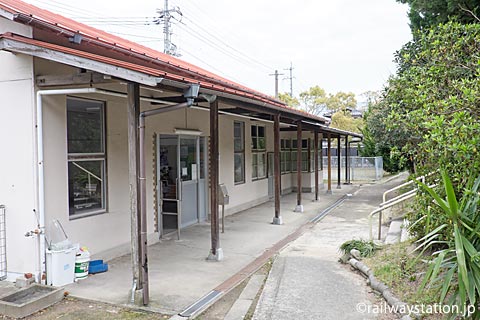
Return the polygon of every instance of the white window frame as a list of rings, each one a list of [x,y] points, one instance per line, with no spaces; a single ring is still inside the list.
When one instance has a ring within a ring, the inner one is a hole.
[[[252,162],[252,181],[254,181],[267,178],[267,169],[266,146],[266,126],[253,124],[251,127],[251,140]],[[263,165],[263,175],[259,175],[259,170],[260,164],[259,163],[259,159],[263,159],[263,163],[261,165]],[[263,128],[263,137],[259,135],[259,127]],[[260,139],[263,139],[263,143],[264,147],[260,149]],[[255,132],[255,135],[252,133]]]
[[[234,134],[233,132],[234,140],[234,168],[233,166],[234,172],[234,184],[236,185],[245,183],[245,130],[245,122],[239,121],[234,121]],[[236,156],[241,156],[242,160],[242,180],[236,180],[235,167],[235,160]],[[240,125],[241,131],[241,136],[236,138],[235,133],[235,127],[236,125]],[[242,148],[241,150],[237,150],[235,149],[236,145],[235,140],[237,139],[241,139]]]

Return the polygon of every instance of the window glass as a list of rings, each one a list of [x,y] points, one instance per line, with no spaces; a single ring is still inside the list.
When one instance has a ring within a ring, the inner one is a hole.
[[[244,123],[242,122],[234,122],[234,148],[235,152],[243,151],[244,149]]]
[[[308,139],[303,139],[302,142],[302,149],[308,149]]]
[[[240,183],[244,182],[244,154],[242,153],[235,153],[234,158],[234,179],[235,183]]]
[[[264,126],[253,125],[251,126],[252,146],[252,179],[258,179],[266,177],[266,155],[265,151],[266,147],[265,128]]]
[[[244,122],[239,122],[235,121],[234,124],[234,183],[241,183],[245,182],[245,154],[244,131]]]
[[[258,138],[258,142],[257,149],[260,150],[265,150],[266,148],[266,144],[265,137],[260,137]]]
[[[258,137],[265,137],[265,127],[261,126],[258,126]]]
[[[257,126],[253,125],[251,127],[251,136],[253,137],[257,137]]]
[[[69,205],[69,213],[71,217],[76,215],[88,213],[95,213],[106,209],[106,202],[105,195],[106,183],[105,179],[106,175],[105,131],[104,108],[103,102],[88,100],[67,98],[67,139],[68,161],[68,183]]]
[[[69,211],[70,215],[97,210],[105,208],[103,195],[104,185],[103,179],[105,162],[102,160],[96,160],[94,161],[69,161],[68,166],[69,202]]]
[[[258,153],[257,156],[258,175],[257,178],[262,178],[266,177],[266,157],[265,153]]]
[[[307,172],[305,171],[309,171],[309,164],[308,151],[302,151],[302,171]]]
[[[286,172],[290,172],[291,170],[291,151],[288,151],[286,154]]]
[[[69,99],[67,111],[67,129],[68,153],[103,153],[104,151],[103,104],[94,101]]]
[[[206,157],[205,150],[205,137],[200,137],[200,175],[200,179],[204,179],[205,177],[205,155]]]
[[[291,172],[297,172],[297,165],[296,161],[297,157],[297,151],[291,151],[291,162],[290,160],[291,166]]]
[[[180,174],[182,181],[186,181],[197,180],[197,162],[196,145],[197,141],[196,138],[180,138]]]
[[[257,156],[257,153],[252,153],[252,179],[256,179],[258,176]]]
[[[251,135],[252,147],[251,145],[252,150],[265,150],[266,148],[265,127],[261,126],[253,125],[251,127]]]

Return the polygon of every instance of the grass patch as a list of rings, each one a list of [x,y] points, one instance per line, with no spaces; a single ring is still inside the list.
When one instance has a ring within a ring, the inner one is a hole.
[[[415,261],[417,257],[418,253],[409,253],[414,249],[409,241],[402,243],[384,246],[381,250],[377,251],[375,255],[364,260],[364,263],[372,269],[376,278],[386,284],[398,298],[411,305],[420,305],[418,304],[432,305],[437,302],[435,297],[439,289],[427,288],[419,292],[419,288],[427,267],[427,265],[419,260]]]

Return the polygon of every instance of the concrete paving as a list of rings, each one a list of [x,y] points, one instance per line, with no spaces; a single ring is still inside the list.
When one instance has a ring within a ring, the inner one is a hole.
[[[265,275],[253,275],[249,280],[246,286],[225,317],[224,320],[242,320],[247,313],[251,305],[262,285],[265,279]]]
[[[183,230],[181,240],[162,240],[158,243],[148,247],[149,261],[150,296],[150,309],[169,314],[176,314],[208,293],[263,253],[267,249],[296,230],[346,193],[353,193],[359,186],[352,185],[333,190],[333,194],[327,196],[322,189],[320,202],[312,202],[313,194],[303,194],[304,213],[293,212],[296,202],[296,194],[289,194],[282,197],[281,206],[282,225],[273,225],[274,205],[272,201],[231,216],[226,217],[225,233],[220,235],[224,258],[222,262],[209,262],[205,260],[210,250],[210,225],[206,223],[198,224]],[[72,296],[119,304],[128,303],[132,280],[130,254],[122,257],[109,261],[109,272],[91,276],[66,288]]]
[[[370,212],[375,209],[382,200],[382,193],[386,190],[401,183],[403,176],[385,183],[372,185],[364,185],[343,203],[329,214],[312,229],[300,237],[281,252],[274,263],[257,306],[253,319],[259,320],[274,319],[278,320],[291,319],[375,319],[377,315],[357,312],[357,304],[363,311],[363,306],[372,305],[371,296],[363,278],[351,272],[349,268],[338,263],[339,255],[339,246],[344,242],[353,238],[360,239],[368,239],[369,234],[367,217]]]

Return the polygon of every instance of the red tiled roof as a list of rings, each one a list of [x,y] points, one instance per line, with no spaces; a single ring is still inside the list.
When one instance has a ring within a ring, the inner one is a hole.
[[[22,43],[34,45],[39,47],[88,59],[127,69],[144,73],[153,76],[160,77],[176,81],[179,81],[191,83],[199,83],[201,87],[249,98],[272,104],[271,102],[261,96],[257,96],[253,94],[245,92],[240,92],[232,88],[229,88],[217,85],[204,81],[200,81],[196,79],[189,78],[179,75],[162,71],[158,69],[127,62],[91,53],[62,46],[9,33],[0,34],[0,38],[14,40]]]
[[[14,20],[25,23],[26,19],[20,19],[28,17],[28,23],[35,21],[40,22],[52,28],[61,28],[74,33],[78,33],[87,38],[95,40],[99,43],[143,55],[143,59],[150,59],[163,62],[183,70],[185,74],[166,73],[159,69],[151,68],[128,62],[61,46],[12,35],[3,35],[3,37],[13,37],[19,41],[26,42],[57,51],[64,52],[123,67],[129,69],[174,80],[198,83],[202,86],[211,89],[253,99],[267,104],[286,109],[285,111],[296,113],[315,120],[324,122],[328,119],[315,116],[301,110],[291,108],[282,102],[264,94],[224,78],[185,61],[160,52],[106,32],[54,13],[37,7],[19,0],[0,0],[0,8],[14,15]]]

